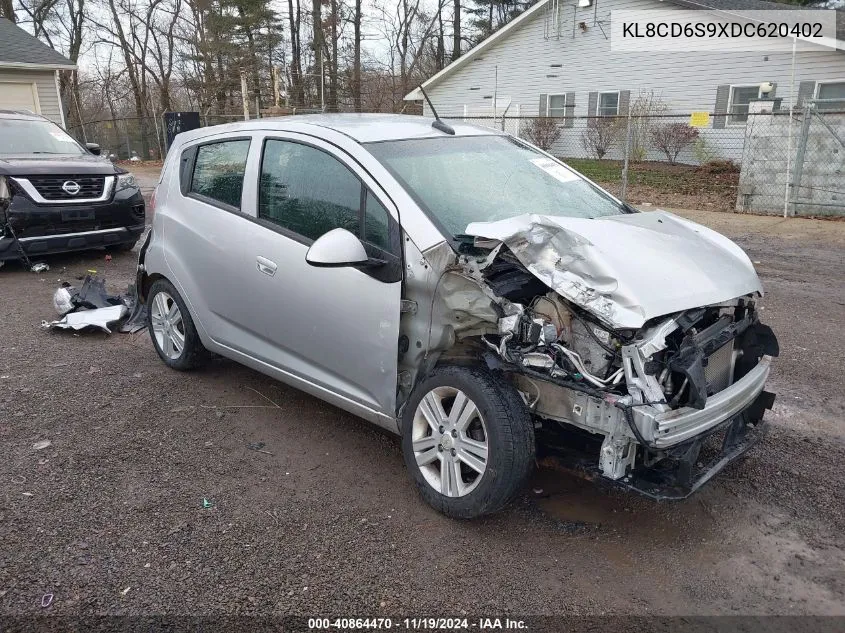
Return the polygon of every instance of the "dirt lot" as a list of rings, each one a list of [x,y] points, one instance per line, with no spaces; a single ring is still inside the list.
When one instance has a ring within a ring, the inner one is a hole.
[[[358,419],[231,362],[222,360],[188,375],[170,371],[158,360],[147,335],[73,334],[40,330],[40,320],[55,317],[50,298],[61,280],[73,281],[93,267],[106,276],[112,291],[122,290],[132,277],[135,254],[117,254],[107,263],[102,252],[50,258],[51,271],[36,276],[11,263],[0,274],[0,614],[363,614],[845,614],[845,391],[841,375],[845,350],[845,224],[699,212],[690,216],[737,239],[756,263],[767,290],[764,315],[780,337],[782,351],[770,385],[778,394],[768,439],[692,499],[663,505],[542,470],[516,504],[498,516],[474,522],[456,522],[440,516],[419,500],[404,470],[398,442]],[[32,445],[46,438],[53,444],[38,451]],[[51,606],[41,608],[43,595],[54,594]]]

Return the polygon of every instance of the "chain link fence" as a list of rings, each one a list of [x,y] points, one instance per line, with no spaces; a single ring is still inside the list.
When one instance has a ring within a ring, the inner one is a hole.
[[[495,115],[441,112],[440,117],[502,130],[533,143],[564,161],[626,202],[643,207],[681,208],[808,216],[845,215],[845,103],[835,104],[810,101],[799,108],[771,112],[701,113],[607,116],[521,117],[519,107],[502,109]],[[79,141],[99,143],[103,152],[117,160],[160,160],[167,152],[167,140],[163,116],[93,121],[68,129]],[[243,120],[243,115],[200,115],[200,125],[209,126]]]
[[[649,115],[540,117],[460,115],[449,118],[506,131],[531,142],[559,158],[627,202],[635,205],[808,216],[845,216],[845,104],[815,101],[794,109],[765,112],[658,114]]]

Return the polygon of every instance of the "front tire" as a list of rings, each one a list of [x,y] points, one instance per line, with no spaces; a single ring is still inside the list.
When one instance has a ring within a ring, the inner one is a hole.
[[[167,280],[161,279],[153,283],[147,299],[148,319],[148,329],[155,348],[161,359],[171,368],[184,371],[200,366],[208,359],[208,353],[202,344],[190,314],[184,301],[174,286]]]
[[[402,423],[402,446],[405,463],[423,499],[445,515],[455,518],[469,519],[499,511],[521,490],[535,463],[535,439],[531,417],[521,397],[511,384],[482,369],[453,366],[443,366],[437,368],[416,387],[405,408]]]

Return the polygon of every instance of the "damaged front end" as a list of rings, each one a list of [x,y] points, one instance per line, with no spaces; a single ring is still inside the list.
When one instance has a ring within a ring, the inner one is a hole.
[[[772,357],[778,355],[778,343],[770,328],[759,322],[756,272],[749,276],[744,293],[698,307],[689,307],[651,317],[656,305],[677,299],[644,296],[642,280],[632,283],[606,261],[593,265],[585,256],[596,256],[596,241],[548,222],[543,225],[543,239],[532,241],[530,230],[499,239],[476,229],[480,237],[466,237],[456,263],[445,270],[446,291],[441,287],[432,311],[435,323],[449,322],[453,338],[464,349],[474,342],[489,367],[504,373],[518,388],[537,421],[538,451],[554,464],[617,483],[656,498],[685,498],[753,444],[761,433],[763,412],[772,406],[774,395],[764,391]],[[565,237],[569,246],[564,256],[548,245]],[[462,298],[462,311],[449,310],[449,296]],[[600,284],[583,272],[599,270]],[[665,295],[678,294],[678,288],[665,288]],[[474,287],[473,303],[464,301]],[[660,213],[670,223],[675,217]]]

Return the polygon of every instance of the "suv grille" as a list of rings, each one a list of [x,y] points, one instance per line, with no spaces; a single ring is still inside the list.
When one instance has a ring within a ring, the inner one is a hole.
[[[87,176],[74,176],[29,177],[31,183],[42,197],[48,200],[82,200],[96,198],[102,195],[106,176],[101,175]],[[69,182],[76,183],[79,187],[79,191],[74,194],[69,193],[63,189],[63,185]]]

